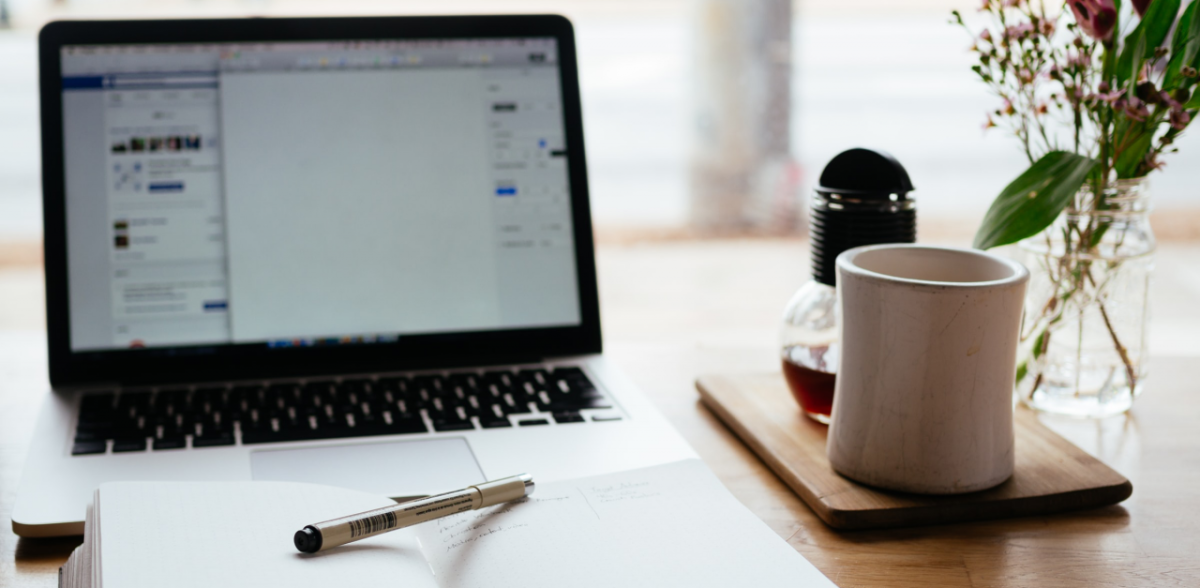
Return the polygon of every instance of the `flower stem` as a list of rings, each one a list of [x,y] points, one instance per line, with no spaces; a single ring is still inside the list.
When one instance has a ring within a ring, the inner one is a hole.
[[[1134,391],[1137,384],[1137,378],[1136,371],[1126,349],[1121,342],[1102,302],[1098,302],[1098,308],[1116,349],[1123,362],[1126,371],[1127,381],[1131,395]]]
[[[1136,386],[1137,382],[1137,377],[1136,370],[1126,348],[1122,343],[1110,319],[1105,306],[1099,295],[1100,286],[1096,282],[1090,271],[1085,273],[1087,278],[1097,290],[1096,303],[1104,323],[1116,350],[1121,359],[1126,371],[1128,385],[1132,394]],[[1119,271],[1118,264],[1109,267],[1109,271]]]

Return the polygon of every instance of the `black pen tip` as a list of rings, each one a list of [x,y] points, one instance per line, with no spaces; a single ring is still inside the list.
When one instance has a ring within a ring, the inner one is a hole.
[[[311,526],[307,526],[296,532],[294,536],[294,544],[299,551],[305,553],[315,553],[320,549],[322,542],[321,533]]]

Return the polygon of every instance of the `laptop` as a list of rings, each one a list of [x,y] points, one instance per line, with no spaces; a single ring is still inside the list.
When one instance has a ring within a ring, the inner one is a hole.
[[[397,498],[419,496],[526,471],[542,482],[637,468],[696,456],[645,397],[603,357],[574,44],[571,23],[558,15],[71,22],[51,22],[40,34],[44,218],[50,390],[40,414],[12,517],[13,532],[26,538],[80,534],[91,493],[101,483],[118,480],[283,480],[338,485]]]

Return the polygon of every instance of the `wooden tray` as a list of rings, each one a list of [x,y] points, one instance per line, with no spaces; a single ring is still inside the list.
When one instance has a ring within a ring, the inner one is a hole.
[[[780,374],[711,375],[698,378],[696,385],[705,404],[732,429],[821,519],[834,528],[847,530],[898,527],[1037,515],[1104,506],[1120,502],[1132,494],[1132,482],[1042,425],[1031,411],[1021,408],[1016,411],[1016,465],[1013,477],[995,489],[955,496],[924,496],[867,488],[832,471],[825,453],[826,427],[802,415]]]

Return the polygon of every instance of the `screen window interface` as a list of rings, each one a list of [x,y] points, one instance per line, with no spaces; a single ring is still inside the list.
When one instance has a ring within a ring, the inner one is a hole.
[[[580,321],[558,60],[554,39],[516,39],[66,47],[62,55],[71,346],[74,351],[246,343],[281,347],[394,341],[403,335],[579,325]]]

